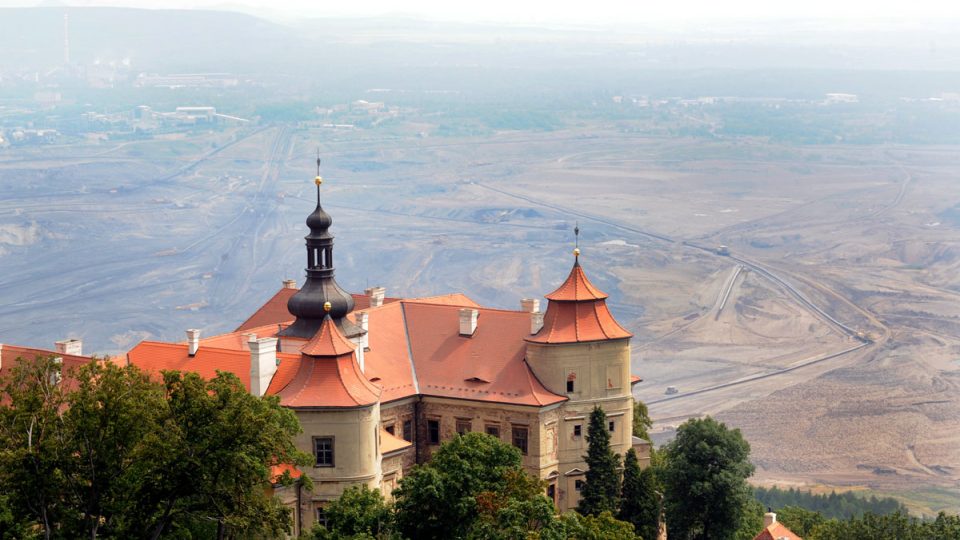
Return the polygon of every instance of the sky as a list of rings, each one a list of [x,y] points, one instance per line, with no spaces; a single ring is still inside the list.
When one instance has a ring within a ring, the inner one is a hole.
[[[287,18],[295,16],[364,16],[403,15],[440,20],[528,24],[533,23],[555,23],[592,25],[638,23],[692,19],[718,19],[725,20],[803,18],[847,20],[853,23],[861,19],[944,18],[960,18],[960,1],[949,0],[790,0],[604,0],[572,2],[561,0],[405,0],[401,2],[385,0],[172,0],[0,0],[0,8],[39,5],[104,5],[151,8],[199,8],[241,11],[276,18]]]

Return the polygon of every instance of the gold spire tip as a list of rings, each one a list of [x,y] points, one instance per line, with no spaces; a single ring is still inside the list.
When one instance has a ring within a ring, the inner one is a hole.
[[[315,177],[314,182],[316,186],[320,186],[323,182],[323,181],[322,177],[318,175],[318,176]]]
[[[328,301],[324,303],[323,307],[325,312],[330,312],[332,308],[332,304]]]
[[[574,253],[575,257],[578,257],[580,254],[580,250],[579,248],[575,248],[573,251],[573,255]]]

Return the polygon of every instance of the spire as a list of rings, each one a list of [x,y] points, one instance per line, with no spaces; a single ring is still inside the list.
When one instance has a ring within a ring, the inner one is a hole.
[[[573,252],[575,259],[575,266],[579,266],[579,257],[580,253],[579,244],[579,236],[580,230],[578,224],[578,220],[575,224],[574,232],[575,236],[575,248]]]
[[[333,237],[329,232],[333,219],[322,207],[320,199],[320,190],[323,180],[319,173],[321,161],[318,149],[317,162],[317,174],[314,181],[317,188],[317,202],[315,210],[307,217],[306,224],[310,233],[305,237],[307,254],[306,280],[303,287],[288,301],[288,308],[291,314],[296,315],[296,321],[280,335],[310,339],[319,330],[325,316],[329,316],[348,338],[357,335],[362,331],[344,317],[354,308],[354,299],[337,284],[334,278],[333,251]]]

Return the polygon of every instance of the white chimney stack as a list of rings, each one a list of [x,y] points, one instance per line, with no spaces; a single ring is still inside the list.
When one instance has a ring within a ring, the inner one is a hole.
[[[191,357],[195,356],[199,348],[200,333],[200,329],[189,329],[186,331],[188,346],[188,355]]]
[[[532,313],[539,312],[539,299],[531,298],[525,298],[521,300],[521,311]]]
[[[365,289],[365,294],[370,297],[370,307],[379,307],[383,305],[385,294],[385,287],[373,287]]]
[[[479,312],[477,309],[469,308],[461,308],[459,311],[459,333],[463,336],[471,336],[476,332]]]
[[[67,339],[54,342],[56,351],[61,354],[76,356],[82,356],[82,341],[77,339]]]
[[[369,347],[369,341],[368,337],[369,331],[369,313],[364,311],[360,311],[355,313],[356,317],[356,321],[358,325],[364,332],[362,337],[362,341],[361,345],[364,349]]]
[[[283,280],[282,285],[283,283],[283,289],[295,289],[297,288],[297,284],[296,280],[289,279],[287,280]]]
[[[537,334],[542,328],[544,323],[544,314],[538,311],[536,312],[532,312],[530,321],[531,323],[530,333],[533,335]]]
[[[764,514],[763,528],[767,528],[775,523],[776,523],[776,514],[772,512],[768,512]]]
[[[272,337],[256,339],[255,337],[248,342],[251,360],[250,381],[250,390],[251,394],[259,397],[264,395],[277,369],[277,337]]]

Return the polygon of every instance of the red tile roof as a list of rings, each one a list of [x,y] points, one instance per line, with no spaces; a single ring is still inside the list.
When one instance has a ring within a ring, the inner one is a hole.
[[[521,405],[541,406],[563,401],[568,398],[549,392],[534,376],[524,360],[525,346],[523,339],[529,332],[529,313],[479,308],[477,331],[471,336],[461,336],[459,332],[459,306],[426,304],[402,302],[403,310],[417,382],[420,394],[482,401],[511,403]],[[376,333],[376,328],[371,326],[371,333]]]
[[[598,289],[588,280],[579,263],[580,262],[576,262],[564,283],[557,289],[545,297],[549,300],[564,301],[577,301],[606,299],[608,295]]]
[[[321,324],[320,328],[314,336],[304,346],[301,350],[301,354],[318,357],[329,356],[338,356],[352,353],[356,347],[348,340],[343,335],[331,318],[327,315]]]
[[[294,321],[295,317],[289,311],[287,307],[287,302],[300,289],[290,288],[282,288],[234,331],[239,332],[247,331],[251,328],[277,324]]]
[[[370,309],[370,296],[363,294],[351,294],[355,302],[354,311]],[[385,297],[383,301],[384,305],[400,301],[400,298]]]
[[[365,374],[369,380],[382,387],[383,391],[381,399],[387,402],[418,394],[413,372],[413,364],[409,354],[409,345],[401,302],[368,310],[369,331],[368,336],[369,350],[364,353],[365,361]]]
[[[277,392],[282,405],[293,408],[305,408],[324,407],[345,408],[372,405],[380,399],[380,388],[369,382],[361,372],[352,351],[352,353],[334,357],[313,357],[303,356],[299,364],[299,369],[289,383]]]
[[[243,350],[219,348],[201,345],[194,357],[188,355],[188,346],[183,343],[170,343],[143,341],[127,353],[128,362],[148,372],[158,373],[164,370],[174,370],[196,373],[206,379],[213,379],[218,371],[228,371],[236,375],[249,390],[250,384],[250,351]],[[276,353],[281,363],[277,371],[290,369],[283,364],[294,364],[300,356],[287,353]]]
[[[84,356],[78,356],[62,354],[56,351],[18,346],[6,344],[2,344],[0,351],[0,376],[8,375],[19,359],[32,361],[38,358],[49,357],[58,357],[62,359],[62,371],[65,387],[73,389],[76,385],[76,381],[70,377],[70,372],[94,360],[90,357]]]
[[[527,337],[527,341],[538,343],[574,343],[626,338],[632,337],[632,334],[619,325],[607,308],[605,301],[606,295],[590,283],[579,264],[576,263],[562,286],[547,296],[549,303],[545,314],[543,327],[535,336]]]
[[[801,540],[803,539],[791,531],[780,522],[775,522],[767,527],[756,536],[753,540]]]
[[[282,477],[285,472],[289,472],[291,479],[297,479],[302,476],[302,472],[294,465],[286,463],[271,466],[271,477],[272,483],[276,484]]]
[[[396,436],[381,428],[380,431],[380,452],[384,455],[412,447],[412,443]]]

